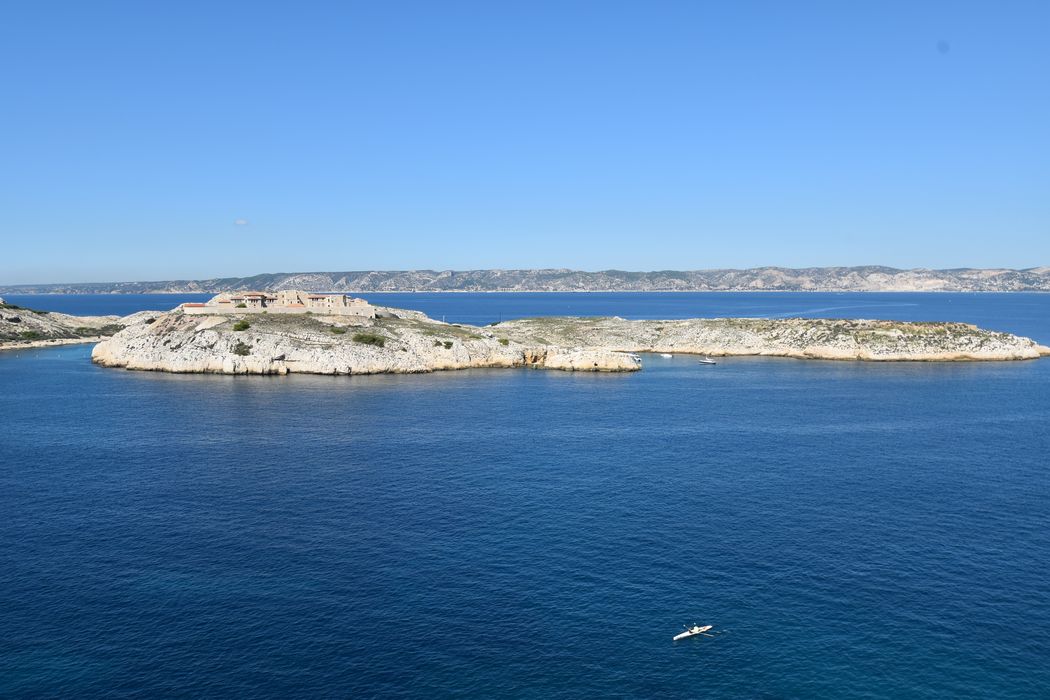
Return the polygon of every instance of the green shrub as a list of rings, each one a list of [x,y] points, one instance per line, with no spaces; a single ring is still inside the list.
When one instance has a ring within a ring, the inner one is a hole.
[[[42,315],[47,315],[51,312],[50,311],[42,310],[31,310],[33,314]]]
[[[242,320],[235,323],[233,327],[233,330],[238,332],[246,330],[250,328],[250,324],[246,321]]]
[[[234,346],[233,351],[234,354],[240,356],[247,356],[250,354],[251,346],[247,345],[242,342],[238,341],[238,343]]]
[[[453,346],[453,342],[451,341],[445,341],[443,344],[446,349],[451,349]]]
[[[501,345],[505,346],[509,345],[509,340],[505,338],[499,338],[498,341]]]
[[[42,334],[36,331],[24,331],[18,335],[24,340],[30,341],[43,339],[44,337]]]
[[[103,336],[113,335],[119,332],[125,328],[125,326],[120,324],[108,324],[94,331],[96,334]]]
[[[240,303],[236,305],[235,308],[247,308],[245,303]]]
[[[357,333],[352,338],[353,341],[358,343],[380,347],[384,347],[386,339],[384,336],[372,333]]]
[[[156,318],[149,318],[144,321],[144,323],[148,325],[151,324],[153,324],[156,320]]]
[[[444,344],[439,340],[435,340],[433,344],[436,347],[440,347]]]
[[[335,334],[341,335],[346,333],[346,328],[342,327],[334,326],[329,330]]]

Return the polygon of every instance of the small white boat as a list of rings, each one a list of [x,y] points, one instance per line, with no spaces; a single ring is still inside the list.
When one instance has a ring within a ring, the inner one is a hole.
[[[693,627],[689,628],[673,637],[673,641],[677,641],[699,635],[704,634],[713,628],[711,625],[701,626],[694,625]]]
[[[673,355],[668,353],[660,353],[661,358],[665,358],[669,359],[673,358]]]
[[[709,365],[717,365],[716,361],[713,360],[707,357],[703,357],[698,360],[698,364]]]

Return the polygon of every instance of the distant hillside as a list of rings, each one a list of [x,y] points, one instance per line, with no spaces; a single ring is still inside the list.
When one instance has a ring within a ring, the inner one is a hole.
[[[294,288],[321,291],[365,292],[370,291],[710,291],[1050,291],[1050,267],[1022,269],[976,269],[970,268],[939,270],[917,269],[906,270],[877,266],[790,269],[775,267],[711,270],[634,272],[615,270],[588,272],[565,269],[438,271],[431,270],[275,273],[229,278],[118,283],[85,283],[0,286],[0,293],[211,293],[249,289],[267,291]]]

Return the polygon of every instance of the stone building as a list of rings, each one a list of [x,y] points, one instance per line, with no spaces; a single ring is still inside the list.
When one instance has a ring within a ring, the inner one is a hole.
[[[236,308],[242,304],[249,309],[262,309],[274,305],[277,301],[277,297],[269,294],[257,292],[249,292],[230,297],[230,301]]]
[[[282,290],[274,293],[254,292],[242,292],[217,295],[204,304],[182,304],[183,313],[196,315],[263,312],[274,313],[322,313],[328,315],[342,315],[375,318],[375,308],[365,300],[337,293],[314,293],[297,290]]]

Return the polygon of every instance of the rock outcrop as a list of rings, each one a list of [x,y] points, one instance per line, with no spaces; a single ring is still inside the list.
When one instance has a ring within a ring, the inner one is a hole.
[[[630,321],[618,318],[537,318],[477,327],[437,322],[417,312],[380,308],[375,319],[306,314],[298,315],[190,316],[177,311],[126,318],[127,327],[95,347],[91,358],[98,364],[129,369],[192,373],[267,374],[304,373],[335,374],[415,373],[470,368],[530,367],[576,371],[634,371],[642,366],[636,352],[693,353],[707,355],[760,355],[815,359],[886,361],[955,361],[1035,359],[1050,352],[1029,339],[958,323],[917,323],[865,320],[796,319],[700,319],[657,321]]]
[[[1006,333],[983,330],[969,324],[946,322],[903,322],[879,320],[813,319],[746,319],[736,318],[653,321],[632,321],[614,318],[536,318],[502,323],[492,328],[507,337],[521,341],[533,341],[538,338],[553,344],[592,347],[625,352],[687,353],[718,356],[739,355],[759,355],[814,359],[883,361],[988,361],[1033,359],[1050,354],[1050,350],[1029,339]]]
[[[176,311],[158,316],[152,323],[135,323],[95,347],[91,358],[98,364],[131,369],[187,373],[262,374],[308,373],[336,374],[416,373],[471,368],[531,367],[579,371],[633,371],[640,368],[640,361],[630,354],[599,348],[558,348],[511,340],[486,328],[440,323],[415,312],[381,309],[376,319],[306,314],[298,315],[192,316]]]

